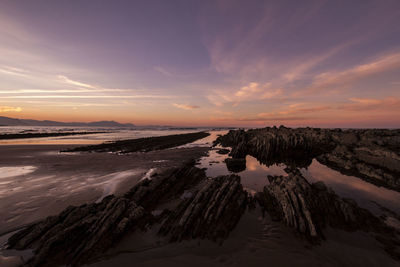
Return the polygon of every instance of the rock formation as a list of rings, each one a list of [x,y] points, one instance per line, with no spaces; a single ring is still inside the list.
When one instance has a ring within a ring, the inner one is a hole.
[[[337,228],[349,231],[361,230],[367,232],[371,231],[377,233],[377,239],[383,243],[387,252],[397,259],[400,259],[400,251],[398,248],[400,244],[398,234],[394,229],[385,225],[381,219],[375,216],[368,211],[359,207],[353,200],[341,198],[338,196],[322,182],[311,184],[302,176],[298,169],[287,170],[289,175],[285,177],[281,176],[269,176],[270,184],[264,187],[263,192],[257,193],[255,197],[273,219],[278,221],[282,221],[288,226],[292,227],[299,233],[305,236],[312,242],[317,242],[325,238],[323,231],[324,228],[329,227]]]
[[[246,159],[244,158],[227,158],[225,161],[227,168],[229,171],[237,173],[238,172],[244,171],[246,168]]]
[[[124,234],[156,224],[162,223],[160,235],[167,236],[169,241],[179,241],[192,238],[206,238],[216,241],[221,241],[226,238],[239,220],[246,208],[247,196],[240,183],[240,177],[234,175],[218,177],[214,179],[207,179],[204,170],[194,167],[194,161],[181,167],[169,169],[162,172],[140,182],[124,195],[120,197],[108,196],[98,203],[67,208],[57,216],[51,216],[16,233],[7,242],[10,249],[34,249],[35,256],[26,265],[31,266],[55,266],[64,264],[70,266],[78,266],[95,260],[116,243]],[[160,209],[161,204],[163,207],[159,215],[154,214],[154,210]]]
[[[121,140],[113,142],[108,142],[97,145],[93,145],[73,148],[61,152],[76,152],[80,151],[97,152],[112,152],[127,153],[140,151],[145,152],[170,148],[183,145],[209,136],[209,133],[205,132],[197,132],[195,133],[182,134],[163,136],[142,138],[126,140]]]
[[[199,238],[207,238],[214,241],[222,242],[234,228],[244,212],[247,204],[247,193],[244,191],[240,182],[240,177],[235,175],[228,176],[220,176],[207,181],[202,187],[185,200],[181,202],[177,208],[169,213],[168,217],[160,229],[160,233],[164,235],[169,235],[171,241],[180,241],[184,239]]]
[[[242,130],[232,130],[224,136],[218,137],[215,144],[232,147],[230,155],[234,158],[245,158],[247,154],[255,157],[261,162],[268,166],[274,163],[284,163],[288,166],[297,167],[304,167],[311,164],[312,158],[316,157],[320,162],[345,174],[357,176],[375,184],[400,191],[400,130],[386,130],[382,129],[354,130],[307,128],[301,128],[291,129],[282,126],[262,129]]]
[[[102,253],[118,240],[124,233],[134,230],[142,226],[145,221],[146,213],[143,208],[125,198],[119,198],[112,196],[108,196],[100,203],[96,204],[84,205],[77,207],[69,207],[57,216],[52,216],[25,229],[14,234],[8,241],[9,247],[13,249],[21,249],[34,248],[35,256],[28,264],[30,266],[53,266],[63,264],[76,266],[89,261],[95,257]]]

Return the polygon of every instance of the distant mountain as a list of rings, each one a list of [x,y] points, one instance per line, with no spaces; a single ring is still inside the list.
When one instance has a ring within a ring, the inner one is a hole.
[[[62,127],[63,126],[69,126],[92,127],[135,127],[135,125],[128,123],[124,124],[113,121],[99,121],[86,123],[82,122],[61,122],[45,120],[43,121],[27,119],[19,119],[0,116],[0,125],[3,126],[58,126]]]

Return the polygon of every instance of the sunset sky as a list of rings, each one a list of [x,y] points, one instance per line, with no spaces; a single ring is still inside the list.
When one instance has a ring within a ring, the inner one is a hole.
[[[400,0],[264,1],[200,1],[182,0],[138,1],[0,0],[0,116],[67,121],[113,120],[141,125],[156,124],[206,126],[266,126],[273,125],[335,127],[400,127]]]

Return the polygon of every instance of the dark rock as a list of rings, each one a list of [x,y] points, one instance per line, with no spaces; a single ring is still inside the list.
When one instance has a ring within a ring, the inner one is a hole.
[[[216,151],[218,152],[216,153],[221,154],[227,154],[231,151],[228,149],[220,149]]]
[[[132,231],[143,225],[144,220],[147,215],[143,208],[125,198],[121,198],[109,196],[100,203],[67,208],[57,216],[48,217],[44,220],[29,227],[13,235],[8,241],[9,248],[14,249],[24,249],[33,248],[35,253],[34,258],[29,261],[27,265],[38,266],[53,266],[63,264],[77,266],[92,260],[97,256],[105,251],[118,240],[122,235],[128,231]]]
[[[240,182],[240,177],[235,175],[229,176],[220,176],[207,181],[193,196],[181,202],[179,206],[173,211],[170,214],[160,229],[159,233],[163,235],[169,235],[171,241],[180,241],[184,239],[201,238],[207,238],[214,241],[218,241],[222,242],[234,228],[241,217],[246,208],[248,195],[244,190]]]
[[[198,133],[193,133],[172,135],[155,137],[150,137],[135,139],[115,141],[116,142],[107,142],[102,144],[79,147],[74,148],[62,151],[63,152],[69,152],[86,151],[90,152],[94,151],[99,152],[112,152],[127,153],[140,151],[145,152],[170,148],[187,144],[206,137],[210,135],[209,133],[205,132],[196,132]]]
[[[194,167],[195,162],[193,161],[183,165],[182,167],[169,169],[164,171],[160,174],[150,180],[148,179],[143,180],[136,185],[125,194],[124,197],[137,203],[147,209],[152,210],[156,208],[158,204],[166,202],[172,199],[178,198],[187,190],[197,185],[201,181],[206,179],[205,170]]]
[[[293,129],[282,127],[268,127],[263,129],[241,130],[229,131],[226,135],[218,137],[215,144],[232,147],[230,155],[234,158],[245,158],[247,154],[255,157],[261,162],[268,166],[275,163],[282,163],[294,167],[307,167],[315,157],[322,163],[347,175],[353,175],[380,186],[400,191],[400,130],[371,129],[353,130],[306,128],[299,128]]]
[[[281,176],[269,176],[270,184],[265,186],[263,192],[256,194],[256,198],[260,204],[271,216],[271,218],[277,221],[282,221],[288,226],[293,228],[299,233],[307,237],[310,241],[315,242],[325,239],[323,232],[323,228],[330,227],[337,228],[349,231],[361,230],[367,232],[373,231],[379,235],[388,244],[395,244],[399,242],[395,229],[389,227],[379,218],[375,216],[367,210],[359,207],[354,200],[341,198],[328,188],[321,182],[310,184],[301,174],[298,170],[292,170],[287,177]],[[400,255],[396,250],[389,246],[384,247],[396,260]]]
[[[229,171],[234,172],[240,172],[245,170],[246,168],[246,159],[244,158],[229,158],[225,159],[225,162]]]

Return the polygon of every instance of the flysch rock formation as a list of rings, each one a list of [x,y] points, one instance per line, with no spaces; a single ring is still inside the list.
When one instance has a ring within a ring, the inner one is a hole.
[[[184,239],[199,238],[207,238],[214,241],[222,242],[234,228],[246,209],[248,196],[244,190],[240,182],[240,177],[235,175],[228,176],[220,176],[207,181],[203,186],[184,201],[183,200],[175,210],[171,212],[159,231],[162,235],[169,235],[171,241],[180,241]]]
[[[375,216],[368,211],[358,206],[353,200],[341,198],[334,193],[330,188],[327,188],[323,182],[318,182],[311,184],[303,177],[298,169],[290,169],[287,176],[269,176],[270,184],[264,187],[263,192],[256,193],[255,197],[259,203],[268,213],[274,221],[282,221],[288,226],[294,228],[296,232],[302,234],[314,243],[324,239],[323,228],[330,227],[351,231],[361,230],[367,232],[373,232],[378,240],[383,244],[385,250],[395,259],[400,260],[400,243],[399,232],[392,228],[384,224],[382,219]]]
[[[57,216],[51,216],[14,234],[8,241],[9,249],[33,249],[35,255],[25,266],[57,266],[61,265],[78,266],[93,261],[118,242],[123,235],[139,229],[145,231],[147,227],[161,223],[160,238],[166,238],[171,241],[177,241],[194,238],[206,238],[216,241],[220,241],[227,237],[238,221],[246,208],[247,194],[243,189],[238,176],[221,176],[214,179],[207,179],[204,170],[194,167],[194,161],[181,167],[170,169],[143,180],[122,197],[108,196],[99,203],[67,208]],[[158,216],[151,212],[162,205],[162,212]],[[166,203],[173,203],[165,208]]]
[[[400,130],[371,129],[349,130],[334,129],[302,128],[291,129],[282,126],[262,129],[240,130],[231,130],[228,134],[218,137],[215,144],[232,147],[230,155],[234,158],[244,158],[249,154],[268,166],[275,163],[284,163],[288,166],[299,167],[305,167],[311,164],[312,159],[315,158],[322,163],[347,175],[353,175],[377,185],[400,191]]]
[[[146,214],[145,210],[134,202],[122,197],[108,196],[100,203],[90,204],[77,207],[70,206],[57,216],[51,216],[13,235],[8,241],[9,247],[15,249],[23,249],[34,248],[35,257],[26,264],[29,266],[56,266],[62,264],[76,266],[89,261],[107,249],[125,233],[143,225]]]

